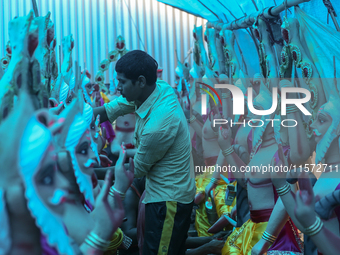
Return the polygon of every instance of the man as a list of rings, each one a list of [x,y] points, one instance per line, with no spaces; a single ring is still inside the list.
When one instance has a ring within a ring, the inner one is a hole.
[[[190,223],[190,215],[192,210],[195,191],[195,181],[190,175],[190,136],[186,119],[173,89],[165,82],[157,79],[157,72],[158,64],[153,58],[143,51],[136,50],[128,52],[116,64],[117,79],[119,83],[117,88],[122,96],[100,108],[94,108],[94,115],[100,114],[102,122],[108,120],[112,122],[118,117],[135,111],[136,121],[134,142],[137,149],[134,159],[135,168],[134,173],[136,178],[146,175],[146,193],[144,201],[145,207],[145,236],[143,248],[143,254],[185,254],[185,242]],[[122,187],[121,193],[126,191],[128,187]],[[119,184],[115,185],[118,190]]]

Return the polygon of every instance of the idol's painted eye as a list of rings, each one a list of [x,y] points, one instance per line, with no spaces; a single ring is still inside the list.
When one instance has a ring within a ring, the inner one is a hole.
[[[72,96],[69,96],[66,100],[66,104],[70,104],[72,101]]]
[[[87,141],[83,143],[79,146],[79,147],[77,151],[77,153],[81,154],[85,156],[88,154],[89,145]]]
[[[51,185],[55,182],[54,181],[55,165],[53,164],[49,164],[51,165],[46,166],[41,173],[40,173],[38,178],[39,182],[40,183],[44,185]]]
[[[47,176],[43,179],[43,183],[44,185],[48,185],[52,184],[52,180],[51,176]]]
[[[325,121],[323,118],[319,117],[318,116],[318,120],[322,125]]]

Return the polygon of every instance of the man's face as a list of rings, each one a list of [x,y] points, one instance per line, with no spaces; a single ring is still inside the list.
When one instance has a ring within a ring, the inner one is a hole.
[[[117,89],[121,94],[128,102],[136,101],[140,97],[142,90],[138,85],[139,82],[128,79],[127,79],[123,73],[118,73],[117,71],[117,79],[119,82],[117,88]]]

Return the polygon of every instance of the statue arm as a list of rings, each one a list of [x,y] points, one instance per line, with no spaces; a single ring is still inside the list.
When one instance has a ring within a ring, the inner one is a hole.
[[[196,119],[196,120],[190,123],[190,128],[191,126],[196,133],[198,137],[202,138],[202,132],[203,124],[201,123]],[[192,116],[194,116],[193,114]]]
[[[223,170],[222,174],[225,175],[225,173],[228,173],[230,179],[231,176],[232,177],[236,178],[238,183],[244,187],[246,187],[245,174],[245,172],[241,169],[245,169],[246,165],[239,157],[235,152],[232,153],[226,157],[225,158],[223,154],[221,149],[218,159],[217,164],[221,166],[226,166],[229,168],[236,167],[236,171],[228,172],[224,172]]]
[[[302,118],[300,111],[290,112],[288,111],[287,115],[287,119],[293,119],[297,121],[297,125],[295,127],[291,127],[287,128],[288,130],[289,141],[290,149],[290,153],[289,157],[292,164],[297,165],[304,164],[310,156],[310,148],[309,143],[303,123]],[[286,98],[293,99],[297,99],[297,93],[288,93]],[[281,81],[280,87],[285,83],[289,83],[286,81]]]
[[[320,232],[315,235],[311,236],[310,237],[318,249],[318,251],[325,255],[331,255],[336,254],[339,252],[340,248],[340,237],[336,235],[329,230],[324,226],[323,226]]]
[[[97,249],[95,249],[87,244],[87,243],[84,242],[80,247],[79,247],[82,253],[82,254],[87,255],[100,255],[104,254],[104,252]]]
[[[280,199],[278,199],[275,205],[267,225],[266,232],[277,237],[284,226],[289,217],[284,205]]]
[[[300,223],[295,216],[294,209],[296,205],[295,199],[294,198],[293,191],[291,191],[286,194],[282,196],[277,200],[276,204],[279,204],[281,207],[282,205],[285,207],[285,211],[286,211],[293,222],[297,228],[301,230],[301,231],[304,230],[304,229]]]

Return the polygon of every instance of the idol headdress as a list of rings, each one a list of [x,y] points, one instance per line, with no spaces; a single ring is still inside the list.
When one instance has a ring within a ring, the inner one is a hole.
[[[232,78],[237,80],[239,77],[240,66],[238,62],[238,61],[234,47],[235,43],[235,35],[233,31],[228,30],[224,28],[223,27],[219,34],[222,42],[225,60],[225,66],[227,73]]]
[[[25,73],[29,64],[29,60],[32,56],[36,48],[36,42],[38,35],[37,27],[32,24],[33,16],[32,10],[27,16],[17,17],[9,22],[9,36],[11,43],[11,60],[7,69],[0,82],[0,122],[9,114],[13,106],[15,98],[18,94],[19,89],[23,80],[18,77],[27,76]]]
[[[186,87],[186,91],[190,92],[189,91],[190,84],[189,83],[190,77],[189,79],[190,69],[187,64],[183,64],[180,60],[178,56],[177,50],[176,49],[177,65],[177,66],[175,70],[176,74],[178,75],[180,79],[177,89],[180,93],[182,90],[182,81],[184,80],[185,85]]]
[[[321,162],[324,158],[333,140],[337,138],[340,134],[340,98],[339,94],[335,91],[333,91],[330,95],[328,102],[321,106],[319,110],[321,112],[323,112],[329,115],[332,119],[332,123],[316,147],[316,154],[315,163],[317,164]],[[340,146],[340,137],[339,139],[339,148]]]
[[[340,45],[340,33],[333,28],[327,24],[303,11],[302,9],[296,6],[294,9],[294,14],[300,25],[300,31],[301,37],[305,42],[310,54],[312,59],[321,78],[334,78],[334,70],[336,73],[336,77],[340,77],[340,69],[334,67],[333,58],[335,56],[337,62],[336,66],[339,66],[340,52],[339,43]],[[333,79],[323,79],[322,82],[324,92],[327,100],[329,97],[331,92],[334,85]],[[337,87],[339,91],[340,88],[340,83],[338,81]],[[333,1],[333,7],[335,4]],[[319,90],[322,89],[318,87]]]
[[[90,126],[93,118],[93,109],[88,103],[84,103],[83,116],[88,126]]]
[[[61,73],[62,73],[64,77],[66,77],[70,70],[72,66],[72,50],[74,46],[74,41],[72,37],[72,33],[71,35],[67,36],[62,39],[62,49],[64,58],[63,61],[61,68]]]
[[[203,38],[203,28],[202,26],[198,27],[194,26],[193,34],[195,41],[195,48],[196,46],[199,50],[199,51],[201,62],[204,66],[209,65],[209,63],[204,45]]]
[[[201,62],[200,49],[197,41],[196,41],[193,48],[193,66],[190,70],[190,74],[194,79],[198,79],[202,77],[204,75],[204,71],[201,66]]]
[[[69,87],[70,91],[75,91],[75,84],[76,80],[75,82],[76,79],[74,75],[72,75],[69,82]]]
[[[54,215],[48,208],[41,199],[35,184],[35,176],[41,167],[41,163],[47,152],[52,140],[52,135],[50,130],[38,120],[46,119],[48,112],[40,112],[39,116],[34,115],[32,103],[28,94],[24,91],[19,96],[18,104],[14,110],[0,127],[0,134],[2,138],[0,142],[0,157],[2,164],[0,187],[6,189],[6,186],[10,185],[21,176],[25,189],[25,195],[27,202],[28,208],[32,216],[36,221],[37,226],[45,237],[49,245],[56,248],[60,254],[75,254],[70,243],[62,222],[60,218]],[[10,128],[11,132],[7,132]],[[8,146],[11,146],[10,150]]]
[[[68,85],[67,85],[63,79],[62,75],[60,74],[52,91],[51,92],[51,98],[55,98],[59,105],[60,101],[61,102],[65,103],[68,96],[70,90]]]
[[[50,20],[51,12],[48,12],[46,16],[42,16],[34,18],[33,23],[34,24],[38,27],[39,35],[38,41],[38,45],[34,55],[40,64],[41,70],[41,75],[43,79],[48,78],[50,74],[48,72],[47,74],[48,65],[50,61],[50,48],[49,48],[51,43],[54,38],[54,25],[52,21]]]
[[[78,94],[78,98],[72,101],[71,105],[69,106],[62,112],[61,117],[65,118],[64,126],[57,140],[59,145],[59,151],[66,151],[70,154],[71,162],[72,166],[80,192],[84,195],[85,199],[90,201],[91,204],[94,204],[94,199],[91,176],[85,174],[81,170],[76,157],[76,146],[78,145],[79,141],[85,132],[89,131],[89,126],[83,115],[84,105],[84,101],[82,96],[82,92],[79,90]],[[99,157],[96,144],[93,141],[91,136],[91,148],[95,153],[98,159]]]
[[[212,69],[219,74],[223,71],[222,70],[220,67],[220,65],[219,58],[216,46],[216,36],[215,29],[211,28],[207,28],[205,32],[205,39],[207,43],[208,47],[209,60],[210,68]]]
[[[81,83],[81,87],[83,91],[84,99],[85,97],[86,102],[91,103],[92,101],[89,94],[87,93],[86,88],[85,86],[91,82],[89,78],[86,76],[84,76]]]

